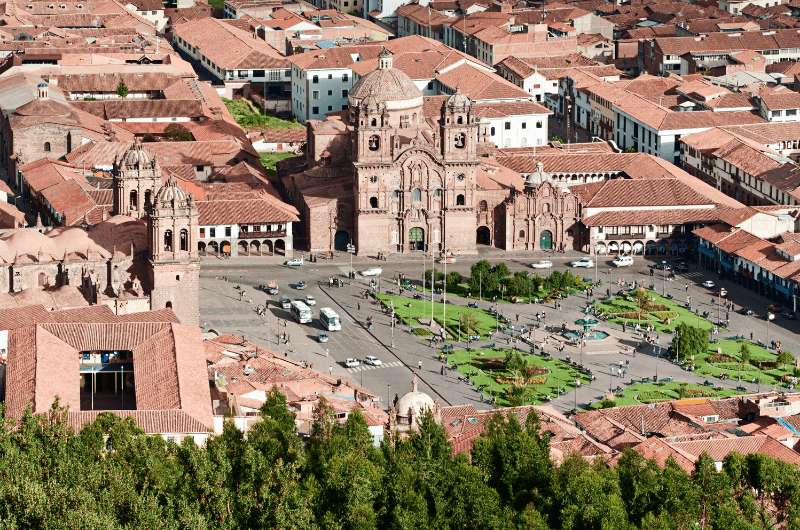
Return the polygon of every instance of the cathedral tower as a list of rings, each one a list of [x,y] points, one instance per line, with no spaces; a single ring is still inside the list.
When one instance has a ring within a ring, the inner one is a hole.
[[[150,268],[151,306],[153,310],[171,307],[183,324],[199,324],[199,261],[196,238],[198,231],[198,209],[191,195],[179,188],[174,178],[170,178],[155,196],[154,202],[147,218],[150,250],[149,264]]]
[[[143,147],[140,141],[136,140],[130,149],[115,160],[113,168],[113,214],[118,215],[126,215],[141,218],[145,216],[147,211],[152,205],[154,194],[161,186],[160,169],[155,160]]]

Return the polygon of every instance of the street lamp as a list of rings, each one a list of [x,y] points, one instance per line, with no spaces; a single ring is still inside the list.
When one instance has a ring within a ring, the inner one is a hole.
[[[389,409],[390,395],[391,388],[391,384],[387,384],[387,410]]]
[[[353,256],[356,252],[356,248],[354,244],[351,242],[349,243],[348,243],[346,248],[348,253],[350,254],[350,267],[351,271],[350,272],[351,276],[349,277],[353,278],[354,276],[353,261]]]
[[[390,300],[391,314],[391,321],[390,325],[391,329],[391,348],[395,347],[394,339],[395,317],[394,307],[393,300]]]
[[[577,412],[577,391],[578,387],[580,387],[581,383],[580,379],[576,378],[575,382],[574,391],[574,410],[576,414]]]

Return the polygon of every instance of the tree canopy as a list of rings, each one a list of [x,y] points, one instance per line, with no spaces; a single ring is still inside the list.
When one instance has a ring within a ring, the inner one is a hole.
[[[671,459],[661,468],[632,451],[624,452],[614,468],[599,460],[591,464],[577,456],[567,456],[558,466],[551,460],[549,436],[534,413],[523,424],[516,415],[497,415],[488,420],[470,455],[454,455],[443,428],[428,414],[420,418],[419,430],[403,438],[390,435],[376,448],[364,418],[356,411],[341,424],[324,401],[316,410],[311,433],[305,440],[297,435],[294,418],[281,394],[272,391],[261,411],[261,419],[245,436],[226,421],[223,434],[211,438],[203,448],[186,439],[180,445],[142,432],[129,420],[105,413],[77,434],[68,428],[64,411],[56,406],[48,415],[26,415],[17,423],[0,425],[0,526],[19,528],[163,528],[232,529],[236,528],[323,529],[610,529],[800,529],[800,474],[791,466],[760,455],[729,455],[719,472],[707,455],[700,458],[693,474],[687,474]]]

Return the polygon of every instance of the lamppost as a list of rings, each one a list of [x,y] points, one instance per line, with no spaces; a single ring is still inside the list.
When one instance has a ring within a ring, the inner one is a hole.
[[[353,256],[356,252],[356,248],[354,244],[351,242],[346,246],[347,251],[350,255],[350,278],[354,278],[353,260]]]
[[[666,297],[665,288],[666,284],[667,266],[667,262],[664,260],[662,260],[662,296]]]
[[[595,271],[594,280],[595,285],[597,285],[598,279],[598,253],[597,251],[598,249],[596,244],[594,247],[594,267]]]
[[[395,315],[393,301],[392,299],[390,302],[391,314],[390,312],[391,320],[390,326],[391,328],[391,348],[395,348],[394,337],[395,319]]]
[[[574,393],[574,410],[576,414],[577,412],[577,391],[581,384],[580,378],[576,378],[575,382]]]
[[[390,396],[391,384],[387,384],[387,411],[389,408]]]

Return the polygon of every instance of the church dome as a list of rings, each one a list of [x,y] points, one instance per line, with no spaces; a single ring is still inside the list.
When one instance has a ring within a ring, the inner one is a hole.
[[[189,201],[189,196],[177,184],[174,178],[171,176],[165,185],[161,187],[156,196],[156,200],[157,204],[179,205]]]
[[[148,167],[152,165],[152,158],[148,151],[144,149],[140,142],[136,140],[129,150],[122,155],[122,165],[133,168],[142,167]]]
[[[456,92],[449,97],[446,101],[446,105],[448,108],[461,109],[468,108],[471,104],[471,100],[467,96],[463,94],[457,89]]]
[[[394,102],[406,107],[402,104],[407,102],[409,106],[422,104],[422,93],[408,76],[403,72],[393,67],[391,53],[384,49],[379,58],[379,64],[378,68],[361,77],[349,94],[350,107],[358,106],[361,101],[372,94],[382,103]]]
[[[416,423],[424,412],[429,411],[433,411],[435,406],[432,398],[425,393],[418,391],[416,377],[415,377],[412,383],[412,390],[401,397],[398,401],[396,406],[397,416],[404,418],[408,418]]]

